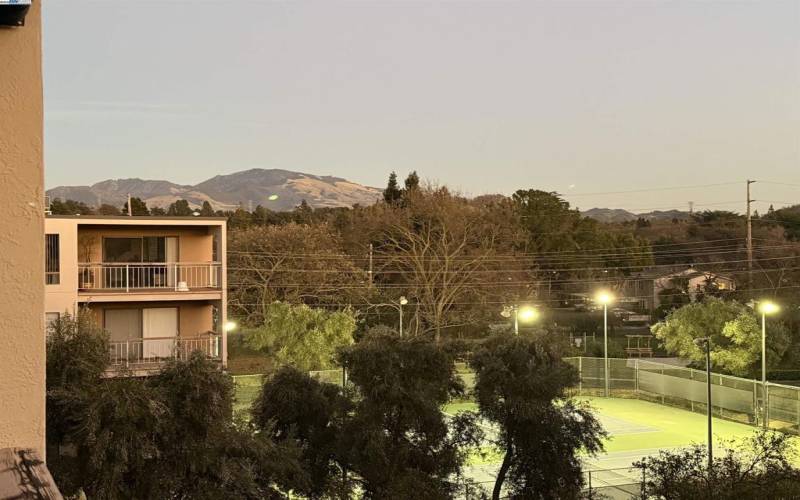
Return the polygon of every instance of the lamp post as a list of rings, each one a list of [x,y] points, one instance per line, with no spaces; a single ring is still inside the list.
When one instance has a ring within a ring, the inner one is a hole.
[[[409,302],[405,296],[401,296],[398,302],[399,318],[399,334],[400,338],[403,338],[403,306]]]
[[[706,358],[707,392],[707,426],[708,466],[709,474],[711,473],[713,466],[713,451],[712,428],[712,390],[711,371],[710,348],[710,337],[702,337],[694,340],[695,345],[704,347]]]
[[[779,306],[773,302],[766,300],[759,302],[759,311],[761,312],[762,334],[761,340],[762,362],[762,424],[765,429],[768,425],[767,419],[768,417],[767,410],[767,404],[768,406],[766,387],[766,318],[767,314],[772,314],[779,311]]]
[[[610,292],[604,291],[596,293],[595,301],[603,305],[604,315],[604,396],[609,397],[609,371],[608,348],[608,305],[613,302],[614,298]]]
[[[539,313],[536,308],[529,306],[524,306],[514,305],[509,307],[504,307],[501,316],[508,318],[513,315],[514,321],[514,331],[515,335],[519,335],[519,322],[529,323],[534,321],[539,318]]]

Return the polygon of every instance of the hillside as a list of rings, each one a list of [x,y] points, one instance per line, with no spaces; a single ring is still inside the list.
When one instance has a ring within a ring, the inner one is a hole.
[[[305,200],[313,207],[347,207],[355,204],[370,205],[381,197],[382,190],[358,184],[338,177],[320,176],[278,169],[252,169],[229,174],[216,176],[194,185],[182,185],[163,180],[119,179],[101,181],[90,186],[58,186],[47,191],[48,196],[65,200],[70,199],[94,206],[104,203],[122,207],[129,195],[144,199],[149,206],[165,207],[179,199],[186,199],[194,206],[200,206],[206,200],[216,209],[224,210],[261,205],[267,208],[278,211],[290,210]]]

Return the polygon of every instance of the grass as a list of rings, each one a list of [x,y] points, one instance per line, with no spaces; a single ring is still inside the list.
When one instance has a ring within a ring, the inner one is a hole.
[[[234,413],[244,416],[248,416],[252,405],[259,393],[263,382],[263,375],[258,374],[256,375],[244,375],[234,376],[234,386],[235,392],[234,409]]]

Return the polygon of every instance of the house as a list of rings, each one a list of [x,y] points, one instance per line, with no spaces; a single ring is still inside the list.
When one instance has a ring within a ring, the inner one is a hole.
[[[167,359],[187,357],[192,351],[200,351],[225,366],[227,361],[226,316],[226,219],[218,217],[84,216],[47,216],[45,220],[45,316],[50,322],[65,312],[74,313],[80,308],[87,308],[103,328],[110,333],[112,366],[115,373],[124,370],[143,375],[157,371]]]
[[[640,297],[644,299],[648,310],[655,310],[662,304],[663,294],[673,290],[679,290],[687,294],[691,301],[695,301],[698,295],[710,286],[714,287],[720,291],[731,291],[736,289],[736,282],[732,277],[705,270],[699,269],[693,266],[679,268],[672,267],[666,268],[654,268],[633,275],[626,280],[623,287],[625,295],[633,297]]]

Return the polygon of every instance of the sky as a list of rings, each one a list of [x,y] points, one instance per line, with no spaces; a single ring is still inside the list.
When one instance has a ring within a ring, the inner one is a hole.
[[[381,188],[392,170],[402,177],[414,169],[424,178],[472,196],[533,188],[559,192],[580,209],[598,206],[638,210],[679,208],[743,210],[746,178],[763,181],[752,186],[757,209],[800,202],[800,1],[741,2],[731,1],[567,1],[397,2],[135,1],[49,0],[44,7],[45,153],[47,186],[90,184],[104,179],[136,177],[193,184],[213,176],[251,168],[280,168],[320,175],[333,175]]]

